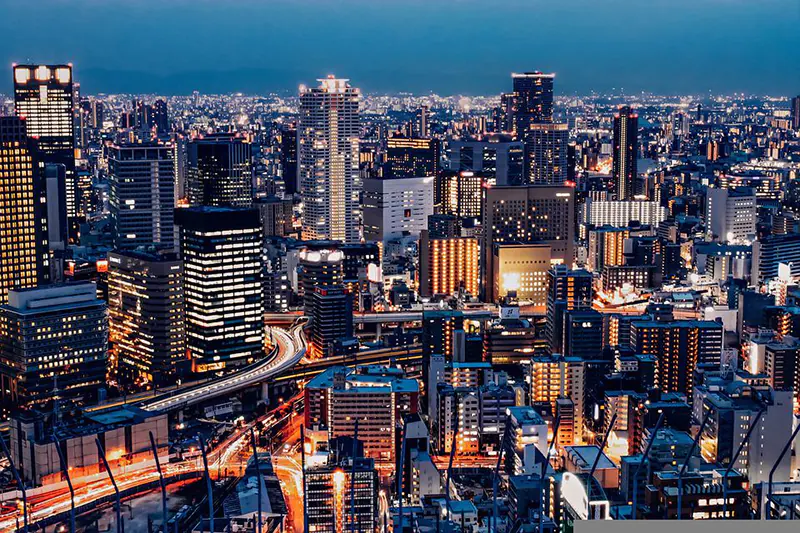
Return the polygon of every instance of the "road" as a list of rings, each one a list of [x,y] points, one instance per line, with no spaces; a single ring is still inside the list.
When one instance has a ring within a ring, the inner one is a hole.
[[[306,349],[306,341],[301,325],[297,325],[289,332],[277,328],[273,329],[277,345],[272,357],[263,364],[257,364],[237,373],[170,396],[143,404],[142,408],[153,411],[163,411],[171,409],[178,405],[188,405],[222,393],[228,393],[266,379],[289,368],[304,357]],[[208,452],[209,470],[212,474],[231,472],[243,468],[240,454],[248,443],[249,426],[236,430],[214,450]],[[33,524],[43,520],[70,511],[70,497],[66,488],[29,498],[29,522]],[[107,477],[75,487],[75,504],[78,508],[114,494],[114,489]],[[115,480],[121,492],[159,481],[158,473],[154,466],[131,472],[115,471]],[[200,473],[203,469],[201,457],[171,463],[163,456],[162,463],[165,477],[170,478],[178,475]],[[20,502],[18,509],[0,508],[0,531],[14,531],[18,519],[22,525],[22,506]],[[270,417],[271,413],[262,417],[262,421]],[[272,417],[273,424],[279,422]]]
[[[155,399],[142,402],[139,406],[144,410],[163,412],[190,405],[221,395],[228,395],[236,391],[264,381],[291,368],[305,356],[307,345],[302,325],[298,324],[289,331],[273,326],[272,331],[276,345],[269,357],[233,374],[199,385],[166,394]]]

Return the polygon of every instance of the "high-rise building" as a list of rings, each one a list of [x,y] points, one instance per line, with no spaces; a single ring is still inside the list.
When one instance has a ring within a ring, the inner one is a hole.
[[[757,207],[757,199],[755,191],[749,188],[728,188],[711,187],[707,189],[705,214],[706,218],[707,235],[709,239],[735,244],[750,243],[756,236]]]
[[[472,219],[480,221],[482,214],[482,202],[484,189],[494,184],[487,175],[468,171],[462,172],[442,172],[437,181],[434,201],[439,200],[439,213],[456,216],[459,220]]]
[[[329,439],[354,435],[356,421],[358,421],[358,440],[364,443],[364,456],[387,465],[395,460],[399,452],[401,421],[404,415],[418,412],[419,402],[419,385],[417,380],[407,378],[401,369],[371,365],[360,367],[356,370],[343,367],[332,367],[311,379],[304,388],[304,423],[307,428],[327,429]]]
[[[546,336],[549,341],[551,353],[562,353],[563,345],[563,327],[564,315],[567,311],[590,308],[593,296],[592,285],[592,274],[584,270],[571,270],[565,265],[554,265],[548,272],[548,282]]]
[[[26,135],[26,122],[16,117],[0,117],[0,304],[6,303],[9,289],[33,287],[47,283],[50,279],[50,264],[48,248],[48,206],[46,202],[45,169],[35,142]]]
[[[169,120],[167,102],[163,99],[156,99],[152,106],[153,118],[153,123],[157,131],[158,135],[166,135],[170,133],[171,129]]]
[[[384,168],[384,177],[393,178],[433,177],[438,175],[439,169],[440,147],[438,139],[406,137],[392,137],[387,140],[386,162]]]
[[[751,283],[765,282],[778,277],[780,264],[782,263],[789,266],[792,277],[800,276],[800,234],[791,233],[784,235],[774,235],[759,239],[753,242]]]
[[[614,119],[613,128],[612,176],[614,181],[617,200],[632,200],[636,194],[638,147],[638,115],[628,106],[621,106]]]
[[[534,243],[497,243],[492,248],[492,264],[493,280],[487,280],[487,290],[486,301],[494,302],[513,295],[523,305],[544,309],[547,301],[547,273],[551,266],[551,249],[548,244]]]
[[[185,315],[183,285],[183,263],[174,253],[160,254],[142,251],[116,252],[109,252],[108,296],[109,316],[109,336],[112,352],[115,356],[120,381],[126,385],[144,386],[149,385],[158,387],[175,383],[176,377],[176,365],[185,355]]]
[[[800,95],[799,95],[791,99],[791,120],[793,129],[800,130]]]
[[[284,182],[286,195],[292,196],[299,191],[298,179],[297,138],[297,130],[295,125],[292,124],[283,126],[280,131],[280,153],[281,175]]]
[[[470,295],[477,296],[479,289],[479,244],[477,238],[467,237],[457,237],[431,238],[428,230],[422,230],[420,238],[420,295],[428,297],[435,295],[451,295],[462,289]]]
[[[426,138],[430,137],[430,108],[426,105],[422,105],[415,113],[414,124],[413,122],[412,131],[415,136],[422,138]]]
[[[592,309],[575,309],[566,311],[563,318],[562,334],[563,338],[562,342],[563,354],[568,357],[579,357],[584,360],[600,359],[603,343],[603,315]]]
[[[583,225],[600,226],[607,225],[617,227],[624,227],[629,225],[631,221],[637,221],[643,225],[657,226],[667,218],[667,209],[655,201],[623,201],[595,200],[589,197],[583,205],[582,220]]]
[[[329,445],[330,449],[327,464],[310,467],[304,474],[307,523],[310,530],[320,533],[342,533],[346,532],[373,533],[378,529],[379,503],[378,497],[379,479],[373,459],[365,458],[359,454],[353,455],[352,438],[346,437],[333,438]],[[360,434],[355,448],[363,450],[364,446]]]
[[[574,259],[574,187],[531,185],[524,187],[491,187],[484,190],[482,257],[483,273],[482,279],[489,283],[495,278],[491,260],[492,248],[495,244],[534,243],[547,244],[551,246],[551,262],[571,266]]]
[[[168,143],[148,142],[149,143],[113,145],[109,148],[109,204],[115,249],[128,250],[144,246],[154,246],[161,249],[173,249],[175,245],[174,212],[175,206],[175,175],[174,146]]]
[[[108,331],[106,302],[97,298],[95,283],[75,282],[67,284],[25,289],[14,289],[9,292],[8,303],[0,307],[0,349],[3,403],[5,407],[45,407],[57,397],[62,401],[83,404],[97,400],[99,390],[106,382]]]
[[[513,114],[514,120],[514,129],[519,136],[523,136],[524,132],[528,131],[531,124],[549,123],[553,121],[553,87],[555,74],[548,74],[540,72],[528,72],[524,73],[513,73],[512,77],[516,108]]]
[[[304,206],[303,217],[303,236],[304,240],[329,239],[352,243],[360,242],[360,217],[359,198],[361,187],[359,172],[359,91],[351,86],[346,79],[327,78],[319,80],[320,84],[317,88],[301,87],[298,127],[298,176]]]
[[[263,296],[263,268],[261,223],[257,209],[205,206],[176,210],[176,222],[180,227],[180,248],[184,266],[184,287],[186,315],[186,351],[193,364],[194,371],[200,373],[214,372],[248,364],[264,355]]]
[[[507,135],[495,135],[475,140],[455,140],[448,143],[448,158],[450,162],[450,171],[467,171],[486,174],[493,177],[496,185],[522,185],[524,181],[524,144],[520,141],[513,140]]]
[[[434,213],[434,176],[391,179],[370,178],[363,180],[363,213],[364,239],[370,242],[378,242],[408,235],[416,237],[427,227],[428,217]]]
[[[656,356],[656,385],[664,392],[678,392],[691,398],[696,371],[700,368],[719,368],[722,350],[723,330],[722,324],[712,321],[654,321],[635,321],[631,323],[630,343],[636,354],[651,354]]]
[[[188,168],[186,182],[189,203],[193,206],[217,206],[250,207],[252,203],[252,180],[251,143],[243,137],[234,134],[218,133],[191,141],[188,145]]]
[[[423,354],[428,357],[432,355],[442,355],[446,361],[453,361],[456,355],[457,348],[454,339],[457,333],[463,337],[464,331],[464,312],[452,310],[423,311]]]
[[[72,65],[13,65],[15,108],[17,116],[26,120],[27,135],[37,138],[42,160],[46,164],[58,164],[65,167],[64,202],[60,209],[65,212],[69,227],[69,238],[73,243],[77,240],[80,222],[77,217],[77,188],[75,182],[75,151],[73,86]]]
[[[531,123],[524,135],[524,152],[525,160],[524,164],[525,180],[526,184],[538,184],[559,185],[564,184],[567,179],[567,155],[569,132],[567,124],[563,123]]]
[[[254,199],[253,207],[258,208],[262,220],[264,236],[277,236],[282,237],[287,236],[293,232],[293,202],[291,198],[280,198],[276,196],[269,196]]]
[[[548,356],[536,356],[532,358],[530,367],[531,403],[548,403],[555,412],[559,399],[567,399],[571,401],[572,431],[564,443],[570,445],[582,442],[584,404],[586,373],[586,363],[578,357],[568,357],[558,354]]]

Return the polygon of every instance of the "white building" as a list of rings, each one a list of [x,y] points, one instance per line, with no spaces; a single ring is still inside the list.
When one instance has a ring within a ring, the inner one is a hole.
[[[631,221],[638,221],[644,225],[657,226],[668,217],[666,208],[661,206],[655,201],[626,201],[594,200],[589,198],[584,205],[582,221],[583,225],[591,225],[597,227],[607,225],[615,227],[628,227]]]
[[[327,239],[353,243],[360,243],[360,218],[359,197],[361,186],[359,174],[359,91],[349,85],[348,80],[331,77],[319,80],[320,86],[312,89],[301,85],[298,127],[298,175],[303,204],[303,240]]]
[[[756,231],[756,196],[753,190],[744,188],[734,189],[713,188],[709,187],[707,191],[706,207],[705,212],[707,238],[733,244],[748,244],[755,239]]]
[[[428,216],[434,214],[434,176],[391,179],[364,179],[363,184],[363,214],[364,236],[367,241],[378,242],[407,235],[418,237],[421,231],[427,228]]]

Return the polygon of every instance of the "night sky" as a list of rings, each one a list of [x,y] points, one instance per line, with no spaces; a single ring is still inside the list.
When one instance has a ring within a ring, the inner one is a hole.
[[[565,94],[622,89],[629,93],[645,90],[658,93],[748,93],[784,95],[800,94],[800,0],[259,0],[0,0],[0,56],[8,66],[13,62],[73,62],[84,94],[103,92],[152,92],[164,94],[187,94],[196,89],[205,92],[244,92],[295,91],[298,85],[330,73],[349,78],[365,92],[433,91],[443,94],[488,94],[510,89],[511,71],[540,70],[557,72],[556,93]],[[11,69],[0,84],[0,92],[10,92]]]

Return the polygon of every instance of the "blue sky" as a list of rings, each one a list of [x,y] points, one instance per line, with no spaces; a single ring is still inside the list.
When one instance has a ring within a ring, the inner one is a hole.
[[[291,90],[330,72],[347,78],[367,92],[434,91],[444,94],[487,94],[509,89],[511,71],[542,70],[557,72],[556,92],[563,94],[624,88],[627,93],[644,90],[663,93],[747,92],[777,94],[800,94],[800,0],[246,0],[0,0],[0,57],[7,62],[73,62],[85,93],[130,91],[185,95],[195,89],[207,92]],[[10,90],[10,70],[0,92]]]

